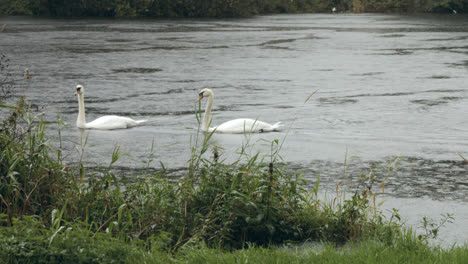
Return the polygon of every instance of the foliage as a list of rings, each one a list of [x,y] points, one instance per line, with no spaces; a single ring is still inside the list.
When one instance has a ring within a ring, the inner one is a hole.
[[[11,218],[25,215],[50,213],[60,200],[63,189],[69,184],[64,175],[66,174],[64,166],[50,154],[51,148],[45,134],[45,125],[38,116],[33,116],[31,112],[25,110],[25,101],[21,96],[17,105],[11,108],[9,116],[3,122],[0,139],[0,197],[1,201],[0,206],[0,211],[7,214],[9,220],[7,224],[11,225]]]
[[[45,131],[45,125],[42,121],[40,113],[35,115],[29,110],[24,97],[20,96],[15,106],[9,106],[0,101],[0,108],[10,110],[8,115],[1,124],[0,139],[0,212],[7,215],[7,223],[10,227],[12,218],[21,216],[48,213],[54,208],[61,199],[62,190],[69,184],[64,176],[66,167],[61,164],[61,160],[51,155],[49,151],[60,152],[50,147]],[[3,99],[14,94],[15,81],[8,72],[0,84],[2,91],[6,90]],[[1,73],[7,66],[3,64],[9,61],[2,56],[0,62]],[[24,78],[30,79],[29,70],[26,68]]]
[[[90,0],[4,0],[4,4],[0,5],[0,14],[23,15],[81,16],[131,17],[244,17],[259,14],[278,13],[331,12],[332,8],[336,8],[337,12],[424,12],[451,13],[455,10],[460,13],[466,12],[468,8],[468,0],[445,0],[441,1],[435,0],[214,0],[104,0],[100,1]]]
[[[453,223],[454,217],[450,214],[445,214],[447,215],[442,215],[442,219],[439,220],[439,223],[436,223],[434,220],[424,216],[421,221],[422,228],[425,230],[425,234],[422,234],[418,235],[418,239],[423,240],[434,239],[438,236],[440,228],[446,224],[447,223]]]
[[[385,1],[373,0],[353,0],[352,8],[353,12],[359,13],[364,12],[407,12],[409,8],[409,3],[412,1],[402,0],[389,0]]]

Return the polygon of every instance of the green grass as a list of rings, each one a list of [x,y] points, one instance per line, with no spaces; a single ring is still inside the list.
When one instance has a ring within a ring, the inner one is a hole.
[[[468,248],[457,248],[449,249],[431,248],[426,245],[411,241],[415,245],[408,245],[399,243],[389,246],[374,240],[369,240],[363,242],[354,244],[348,247],[342,248],[336,248],[335,246],[329,245],[320,250],[303,249],[298,251],[279,249],[257,248],[238,250],[234,252],[220,252],[220,250],[204,248],[200,250],[191,249],[177,257],[177,263],[286,263],[388,263],[452,263],[466,263],[468,260]]]
[[[465,263],[468,259],[468,247],[455,247],[446,249],[438,247],[432,247],[418,239],[409,232],[397,237],[390,245],[374,239],[352,242],[342,247],[326,243],[315,245],[304,244],[297,247],[290,245],[286,247],[252,247],[231,251],[226,251],[219,248],[209,248],[201,242],[187,244],[177,251],[169,251],[154,249],[150,250],[142,243],[124,241],[114,238],[110,234],[104,233],[92,238],[90,231],[77,226],[57,232],[46,228],[36,219],[28,217],[24,220],[18,221],[12,228],[0,227],[0,258],[3,263],[146,263],[274,263],[410,263]]]
[[[133,244],[113,238],[109,235],[105,234],[101,234],[94,238],[89,230],[76,227],[67,229],[53,230],[45,227],[41,222],[26,216],[25,220],[15,221],[13,227],[0,227],[0,258],[3,263],[129,263],[129,260],[144,252],[139,248]]]

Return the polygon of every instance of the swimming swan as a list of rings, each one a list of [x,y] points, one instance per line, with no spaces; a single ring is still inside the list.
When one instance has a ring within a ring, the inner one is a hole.
[[[212,90],[205,88],[200,91],[198,101],[206,97],[208,101],[206,107],[205,112],[202,123],[202,130],[205,131],[210,132],[214,131],[224,133],[247,133],[266,132],[277,131],[280,126],[281,121],[273,125],[257,120],[244,118],[231,120],[220,125],[215,127],[209,127],[211,120],[211,111],[214,100],[214,94]]]
[[[84,88],[81,84],[76,86],[76,91],[75,95],[78,95],[79,112],[76,124],[78,128],[87,129],[99,129],[103,130],[122,129],[131,127],[136,126],[147,121],[145,120],[140,120],[136,121],[130,118],[112,115],[106,116],[101,117],[89,123],[86,123],[85,118],[84,95]]]

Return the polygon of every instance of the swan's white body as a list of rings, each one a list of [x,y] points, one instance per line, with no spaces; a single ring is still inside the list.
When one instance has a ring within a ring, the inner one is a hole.
[[[268,123],[262,121],[251,119],[243,118],[231,120],[224,123],[215,127],[209,127],[211,120],[211,112],[214,101],[214,95],[211,89],[204,88],[200,93],[199,100],[207,96],[208,101],[206,107],[205,112],[202,123],[202,130],[208,132],[212,132],[214,131],[224,133],[256,133],[277,131],[281,125],[280,122],[278,122],[272,125]]]
[[[272,125],[268,123],[261,121],[252,119],[242,118],[231,120],[220,125],[215,127],[211,127],[204,131],[212,132],[213,131],[225,133],[236,133],[269,132],[276,131],[281,126],[279,122]]]
[[[81,123],[77,120],[77,125],[79,128],[88,129],[97,129],[106,130],[119,129],[123,129],[136,126],[146,121],[147,120],[139,120],[137,121],[130,118],[119,116],[112,115],[108,116],[104,116],[97,119],[89,123],[84,123],[86,122]]]
[[[145,120],[139,120],[137,121],[130,118],[119,116],[114,115],[104,116],[97,119],[87,124],[85,118],[84,93],[84,87],[78,84],[76,93],[78,96],[79,111],[77,120],[76,124],[78,128],[87,129],[98,129],[102,130],[123,129],[136,126],[147,121]]]

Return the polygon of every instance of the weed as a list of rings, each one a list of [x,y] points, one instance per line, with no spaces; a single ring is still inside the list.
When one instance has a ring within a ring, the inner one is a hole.
[[[445,224],[449,223],[453,223],[454,217],[453,219],[453,215],[449,214],[444,214],[446,215],[442,215],[442,217],[439,221],[438,223],[431,219],[425,216],[422,218],[421,223],[421,227],[424,229],[425,233],[423,234],[418,235],[418,239],[423,240],[434,239],[438,236],[440,228],[444,226]]]

